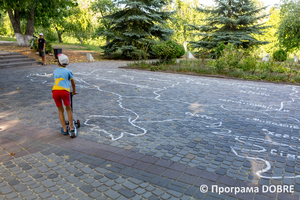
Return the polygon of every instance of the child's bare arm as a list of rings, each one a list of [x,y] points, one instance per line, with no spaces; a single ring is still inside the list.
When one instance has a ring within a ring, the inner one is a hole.
[[[76,95],[77,94],[76,89],[75,83],[74,79],[71,79],[71,83],[73,91],[72,92],[73,95]]]

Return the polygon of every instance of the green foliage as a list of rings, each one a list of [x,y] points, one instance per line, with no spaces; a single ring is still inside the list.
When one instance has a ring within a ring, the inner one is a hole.
[[[258,63],[257,59],[256,58],[256,57],[249,56],[245,58],[244,58],[241,65],[243,67],[240,67],[244,70],[242,71],[251,71],[252,74],[256,71]]]
[[[296,50],[299,50],[300,44],[299,32],[300,28],[300,11],[299,13],[300,5],[300,1],[298,0],[283,0],[281,6],[280,14],[281,20],[278,29],[278,35],[279,43],[284,47],[285,47],[287,52],[292,52]]]
[[[0,10],[4,11],[13,10],[14,14],[18,14],[20,17],[21,22],[25,21],[25,23],[30,16],[31,7],[32,8],[34,9],[34,25],[38,26],[39,25],[48,26],[49,24],[49,19],[57,17],[56,16],[58,11],[60,10],[62,11],[74,5],[76,1],[74,0],[53,0],[49,1],[31,0],[13,0],[15,1],[7,0],[3,0],[1,1],[0,2]]]
[[[267,20],[265,25],[268,26],[268,27],[263,35],[254,34],[256,35],[254,35],[257,40],[263,41],[267,41],[270,43],[262,45],[257,49],[257,53],[261,53],[265,54],[265,52],[272,54],[274,51],[278,50],[279,46],[278,35],[277,36],[278,27],[279,25],[281,20],[280,15],[280,10],[273,7],[274,8],[271,8],[269,12],[270,14],[269,19]]]
[[[46,53],[49,54],[47,53],[52,53],[53,52],[53,48],[51,44],[52,43],[47,42],[45,48]]]
[[[276,61],[283,61],[287,60],[287,55],[286,51],[282,50],[284,49],[280,49],[276,51],[273,53],[273,59]]]
[[[220,42],[217,46],[215,51],[216,57],[217,58],[219,58],[224,50],[225,48],[226,50],[226,45],[222,42]]]
[[[119,7],[115,5],[115,3],[111,0],[94,0],[91,5],[91,9],[93,12],[93,13],[97,15],[98,22],[98,26],[96,31],[99,36],[105,36],[106,38],[106,43],[107,45],[110,41],[110,34],[105,35],[104,33],[110,29],[112,25],[112,20],[105,18],[105,16],[110,15],[118,11],[119,9]]]
[[[167,5],[167,1],[159,0],[148,0],[150,1],[138,0],[134,1],[128,0],[124,0],[119,2],[120,4],[124,5],[123,9],[105,17],[107,19],[111,21],[111,26],[104,34],[112,38],[112,40],[104,47],[104,51],[106,55],[110,55],[118,50],[120,50],[124,56],[132,58],[133,57],[139,57],[139,51],[143,51],[152,44],[155,38],[162,40],[167,40],[169,36],[173,34],[173,31],[162,27],[162,24],[165,24],[168,19],[170,18],[171,14],[170,12],[164,12],[162,8]]]
[[[208,15],[204,13],[200,13],[195,9],[198,5],[202,3],[201,0],[186,1],[184,0],[174,0],[172,3],[167,5],[165,9],[170,12],[175,11],[171,19],[168,20],[168,23],[165,24],[164,27],[174,30],[174,34],[173,34],[171,39],[179,44],[184,44],[188,45],[187,41],[192,41],[201,39],[201,38],[195,35],[196,31],[189,29],[188,24],[190,23],[196,25],[194,24],[199,24],[204,25],[203,21]],[[187,49],[189,48],[187,45]]]
[[[267,7],[258,8],[255,6],[252,0],[244,0],[228,1],[215,0],[216,6],[214,9],[198,8],[199,12],[207,13],[211,15],[205,19],[206,24],[201,26],[190,25],[191,28],[198,31],[197,35],[202,37],[202,39],[198,41],[193,41],[189,43],[196,49],[204,49],[211,50],[215,48],[220,42],[224,42],[225,44],[230,43],[243,48],[247,48],[258,45],[263,44],[267,44],[268,42],[255,39],[254,34],[258,35],[262,35],[264,33],[263,29],[267,28],[263,23],[259,23],[259,21],[268,15],[256,15]]]
[[[243,56],[243,52],[239,51],[233,44],[228,44],[225,49],[221,52],[221,57],[217,60],[220,60],[218,64],[218,65],[221,64],[225,63],[225,66],[222,67],[225,68],[229,70],[233,69],[240,66],[239,65],[239,64]],[[220,68],[219,65],[218,68]]]
[[[300,83],[300,76],[296,76],[295,78],[294,76],[294,80],[296,83]]]
[[[177,58],[185,54],[185,51],[182,45],[180,45],[173,41],[166,41],[164,42],[159,42],[152,46],[152,50],[156,56],[158,58],[165,61]]]
[[[273,72],[272,69],[272,68],[275,64],[274,60],[273,62],[271,61],[272,62],[260,61],[262,62],[258,62],[258,68],[263,71]]]

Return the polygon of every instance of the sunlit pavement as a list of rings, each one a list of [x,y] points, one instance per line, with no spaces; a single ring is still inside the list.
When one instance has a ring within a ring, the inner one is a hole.
[[[51,90],[53,82],[52,72],[57,66],[24,67],[0,69],[0,195],[0,199],[162,199],[299,199],[300,185],[300,170],[298,153],[300,114],[297,106],[300,98],[300,87],[286,85],[183,75],[123,69],[117,67],[126,66],[125,62],[107,62],[71,64],[69,68],[74,74],[78,95],[74,96],[74,118],[81,121],[78,138],[74,139],[61,135],[58,114],[52,96]]]

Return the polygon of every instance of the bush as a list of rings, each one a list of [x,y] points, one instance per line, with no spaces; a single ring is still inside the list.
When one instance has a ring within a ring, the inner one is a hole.
[[[227,64],[223,67],[226,68],[229,70],[232,70],[240,67],[240,61],[241,61],[243,57],[243,53],[237,50],[237,48],[232,44],[228,44],[221,54],[221,57],[218,59],[224,59],[224,61],[222,61],[226,63]]]
[[[226,45],[225,44],[221,42],[221,43],[218,44],[215,50],[215,54],[216,58],[218,58],[223,54],[221,53],[225,50],[223,49],[226,49]]]
[[[296,76],[295,78],[294,76],[294,80],[296,83],[300,83],[300,76]]]
[[[287,60],[287,53],[282,49],[280,49],[276,51],[273,53],[273,59],[276,61],[282,61],[280,62]]]
[[[52,43],[46,43],[46,45],[45,50],[47,54],[50,53],[54,52],[53,51],[53,48],[51,44]]]
[[[252,74],[256,71],[258,63],[258,62],[255,57],[249,56],[250,57],[246,57],[242,62],[241,66],[244,72],[245,71],[251,71],[252,73]]]
[[[282,64],[278,66],[274,66],[273,68],[273,72],[280,73],[287,73],[289,70],[289,68],[285,66],[287,65],[283,63],[284,64]]]
[[[275,64],[273,61],[269,62],[263,61],[259,62],[258,63],[258,67],[260,70],[268,72],[272,72],[273,71],[272,68]]]
[[[183,46],[176,43],[177,42],[171,41],[166,41],[161,43],[157,43],[151,47],[152,50],[156,56],[158,58],[161,60],[168,61],[179,57],[183,55],[184,55],[185,51]]]

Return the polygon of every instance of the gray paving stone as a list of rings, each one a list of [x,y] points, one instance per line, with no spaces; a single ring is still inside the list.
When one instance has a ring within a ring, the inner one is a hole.
[[[45,192],[44,192],[38,195],[43,199],[45,199],[50,197],[53,195],[49,192],[47,191]]]
[[[65,200],[70,199],[72,197],[68,194],[63,194],[57,197],[60,198],[58,199]]]
[[[10,193],[6,195],[5,196],[7,199],[11,199],[19,197],[18,193],[14,192],[12,193]],[[3,198],[4,199],[4,195]]]
[[[88,185],[84,185],[78,188],[80,189],[80,190],[87,194],[88,194],[94,191],[95,189],[91,187]]]
[[[34,189],[34,193],[37,193],[38,194],[46,191],[47,190],[43,187],[39,187],[39,188]]]
[[[111,180],[110,181],[106,181],[104,184],[109,187],[113,186],[114,184],[115,186],[115,182]]]
[[[95,188],[99,187],[99,186],[103,184],[99,183],[101,182],[95,181],[89,185]]]
[[[77,188],[73,187],[69,187],[71,188],[66,189],[66,192],[70,193],[68,194],[73,193],[77,191]]]
[[[122,189],[118,191],[119,193],[127,198],[131,198],[135,196],[136,194],[133,192],[125,188],[123,189]]]
[[[50,169],[48,167],[44,166],[39,166],[41,167],[37,167],[37,171],[38,170],[43,173],[50,171]]]
[[[53,193],[56,197],[57,196],[61,195],[65,193],[63,190],[56,190],[58,191],[54,191]]]
[[[85,168],[81,168],[80,170],[87,174],[89,174],[93,172],[93,169],[92,169],[88,167],[83,167]]]
[[[168,199],[172,196],[166,193],[160,196],[162,199]]]
[[[54,186],[47,189],[51,192],[52,192],[56,191],[60,189],[58,186]]]
[[[46,181],[42,181],[41,183],[44,187],[49,188],[55,186],[55,183],[50,180],[44,180]]]
[[[26,191],[20,193],[20,194],[22,197],[26,197],[31,195],[34,193],[30,190],[26,190]]]
[[[133,190],[138,187],[137,185],[132,183],[132,182],[127,181],[122,184],[122,185],[127,188]]]
[[[154,195],[159,196],[163,194],[164,192],[163,191],[159,189],[156,189],[151,192],[154,194]]]
[[[93,192],[92,192],[88,195],[92,198],[95,199],[101,196],[103,194],[101,192],[95,191]]]
[[[119,197],[120,195],[120,194],[112,190],[106,190],[108,191],[104,192],[105,195],[113,199],[115,199]]]
[[[153,194],[149,192],[147,192],[142,195],[142,196],[147,199],[150,198]]]
[[[14,191],[10,186],[3,186],[5,187],[0,187],[0,192],[3,196],[4,195],[8,194]]]
[[[66,189],[72,186],[70,183],[67,183],[61,186],[62,189]]]
[[[84,193],[83,193],[79,191],[72,194],[72,196],[76,199],[80,198],[80,197],[84,196]]]
[[[134,192],[140,195],[144,194],[146,191],[147,190],[140,188],[138,188],[134,190]]]
[[[31,200],[39,198],[38,197],[38,196],[34,194],[34,195],[29,196],[25,198],[27,200]],[[1,199],[1,198],[0,197],[0,199]]]

